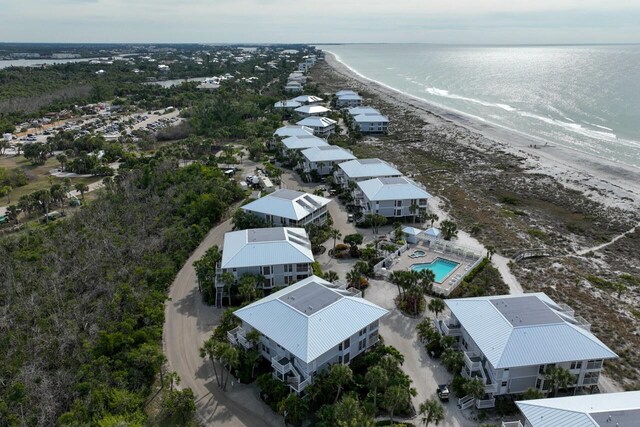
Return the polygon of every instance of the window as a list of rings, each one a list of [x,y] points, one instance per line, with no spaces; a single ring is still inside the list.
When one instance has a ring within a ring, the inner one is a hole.
[[[296,271],[299,272],[304,272],[308,271],[308,265],[306,264],[297,264],[296,267]]]
[[[501,384],[502,387],[506,387],[508,383],[507,381],[503,381]]]
[[[346,353],[344,356],[343,364],[344,362],[344,364],[348,364],[350,360],[350,353]]]
[[[283,271],[288,272],[292,272],[293,270],[293,265],[291,264],[285,264],[284,266],[285,270]]]
[[[363,340],[359,341],[358,350],[361,351],[365,349],[367,344],[367,342],[366,338]]]
[[[597,384],[599,379],[599,372],[588,372],[584,374],[583,385],[588,385]]]
[[[581,369],[582,363],[581,361],[576,361],[578,362],[572,362],[570,368],[570,370],[579,369]]]
[[[346,349],[350,347],[350,338],[347,338],[343,343],[343,347]]]
[[[343,345],[341,342],[338,346],[338,351],[342,351],[343,349]]]
[[[541,379],[538,378],[536,381],[536,389],[540,389],[541,385]]]
[[[366,335],[366,328],[363,328],[363,329],[359,331],[359,335],[360,337],[364,335],[365,333]]]
[[[271,267],[269,266],[263,266],[262,269],[262,273],[263,275],[267,275],[271,274]]]

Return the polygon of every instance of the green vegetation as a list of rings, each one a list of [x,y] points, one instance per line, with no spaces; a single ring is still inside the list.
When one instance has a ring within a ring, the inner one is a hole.
[[[143,418],[142,405],[164,360],[160,345],[163,319],[163,302],[174,275],[211,226],[221,219],[229,203],[242,197],[239,188],[215,168],[196,164],[180,169],[162,160],[146,159],[127,162],[117,180],[111,182],[96,200],[65,221],[4,238],[0,243],[0,257],[3,261],[0,278],[5,290],[0,295],[0,303],[10,328],[0,332],[0,377],[11,379],[0,390],[0,417],[16,425],[24,417],[25,424],[85,424],[116,416],[130,423]]]
[[[485,257],[482,261],[465,276],[460,284],[450,295],[451,298],[473,297],[491,295],[500,295],[509,293],[509,288],[504,282],[498,270],[491,265],[490,259]],[[491,250],[488,252],[491,254]]]

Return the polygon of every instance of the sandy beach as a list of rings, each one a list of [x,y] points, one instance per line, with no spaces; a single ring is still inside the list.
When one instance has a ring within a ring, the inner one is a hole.
[[[640,169],[592,156],[552,144],[546,145],[533,138],[514,131],[489,124],[478,119],[440,108],[423,100],[401,92],[377,82],[368,79],[338,60],[330,51],[325,51],[325,61],[339,74],[361,84],[363,89],[374,92],[387,102],[401,106],[410,107],[426,121],[440,125],[461,126],[477,134],[478,138],[474,140],[475,148],[494,150],[498,148],[506,153],[512,154],[525,159],[528,168],[531,173],[542,173],[553,177],[568,187],[582,192],[592,199],[608,206],[630,210],[634,210],[640,207]]]

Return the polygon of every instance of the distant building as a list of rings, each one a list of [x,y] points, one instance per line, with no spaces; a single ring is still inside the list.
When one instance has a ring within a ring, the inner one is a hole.
[[[302,168],[304,173],[308,174],[315,170],[319,176],[325,176],[332,173],[334,166],[342,162],[352,160],[356,158],[351,152],[338,146],[328,145],[330,146],[322,146],[311,148],[301,151],[302,159]]]
[[[294,109],[294,111],[304,118],[306,117],[323,116],[332,110],[320,105],[303,105]]]
[[[285,138],[293,136],[303,136],[307,135],[314,136],[314,130],[308,127],[297,125],[287,125],[277,129],[274,133],[272,138],[267,144],[268,148],[272,149],[276,147],[276,142]]]
[[[304,227],[310,224],[322,225],[326,223],[327,217],[327,206],[331,201],[330,199],[302,192],[286,189],[280,189],[268,195],[242,206],[241,209],[247,212],[254,214],[273,226]]]
[[[496,296],[444,300],[451,313],[451,317],[437,322],[438,329],[444,334],[455,337],[459,347],[464,353],[464,365],[461,374],[468,378],[479,378],[485,386],[485,397],[474,402],[478,409],[494,407],[496,396],[519,394],[531,389],[547,392],[552,388],[544,373],[549,367],[560,367],[568,370],[575,376],[571,388],[590,387],[598,383],[604,360],[616,358],[616,354],[590,332],[590,325],[569,307],[555,302],[543,293]]]
[[[298,136],[292,136],[285,138],[281,141],[282,143],[282,154],[287,157],[291,156],[295,151],[299,152],[306,149],[311,148],[329,145],[327,141],[313,135],[300,135]]]
[[[288,285],[312,275],[311,265],[314,261],[310,243],[306,231],[302,228],[276,227],[235,231],[226,233],[224,239],[222,259],[216,270],[216,304],[221,307],[225,284],[221,279],[224,272],[231,272],[236,280],[240,279],[244,274],[253,274],[263,276],[265,280],[261,287],[268,289],[275,287]]]
[[[304,105],[316,105],[323,101],[323,99],[319,97],[312,95],[301,95],[294,98],[292,99],[295,101],[300,103]]]
[[[274,104],[274,108],[279,109],[289,110],[293,110],[301,106],[302,104],[294,100],[281,100],[283,101],[279,101]]]
[[[298,93],[303,91],[303,86],[300,82],[296,81],[289,81],[284,88],[286,92],[294,93]]]
[[[336,106],[339,108],[350,108],[357,107],[362,105],[363,98],[357,94],[343,94],[345,95],[338,96],[336,100]]]
[[[355,204],[359,207],[364,215],[371,214],[379,214],[388,218],[412,218],[427,210],[428,204],[428,199],[432,197],[424,188],[413,181],[405,177],[393,177],[389,178],[376,178],[364,181],[357,182],[357,187],[353,192]]]
[[[287,384],[293,392],[300,393],[313,383],[314,377],[334,364],[347,364],[379,341],[378,322],[388,311],[360,297],[360,293],[351,288],[347,289],[333,284],[316,276],[312,276],[235,311],[234,315],[242,321],[242,325],[228,332],[228,341],[249,349],[254,345],[247,340],[247,334],[255,329],[261,334],[257,348],[273,368],[273,377]]]
[[[355,183],[375,178],[392,177],[401,177],[403,174],[392,165],[381,159],[374,158],[372,159],[356,159],[338,164],[334,174],[335,182],[345,188],[349,188],[349,182]]]
[[[317,136],[323,138],[328,138],[331,134],[335,133],[336,121],[326,117],[319,117],[311,116],[297,122],[298,125],[305,126],[313,129],[313,133]]]
[[[388,132],[389,119],[385,116],[381,115],[360,114],[353,118],[354,124],[361,133],[368,134],[383,134]]]
[[[353,117],[363,114],[370,115],[380,115],[381,113],[376,109],[372,107],[364,106],[361,106],[357,107],[349,108],[348,113]]]

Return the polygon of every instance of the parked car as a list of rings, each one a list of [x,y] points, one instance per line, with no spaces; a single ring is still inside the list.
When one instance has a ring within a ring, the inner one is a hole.
[[[449,392],[448,385],[446,384],[439,384],[437,390],[437,394],[440,400],[443,401],[448,401],[449,399]]]
[[[353,222],[354,220],[354,215],[352,214],[348,214],[347,220],[349,221],[347,222]]]

